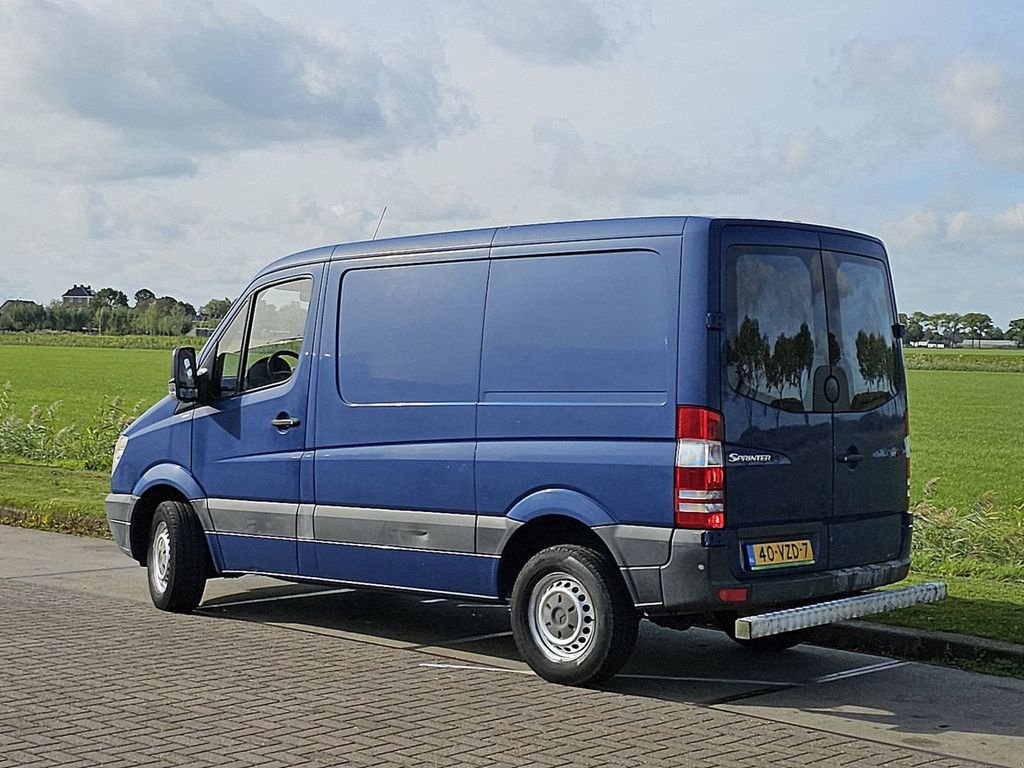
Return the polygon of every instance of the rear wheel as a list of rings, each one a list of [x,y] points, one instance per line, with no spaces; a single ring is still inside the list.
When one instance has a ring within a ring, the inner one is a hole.
[[[157,507],[153,516],[147,560],[148,581],[151,598],[156,607],[171,612],[188,613],[198,606],[203,594],[209,567],[209,552],[199,520],[189,505],[178,501],[163,501]]]
[[[520,571],[513,588],[511,603],[511,618],[514,637],[521,654],[535,672],[548,681],[571,685],[584,685],[598,682],[614,675],[628,659],[635,647],[639,619],[617,568],[602,554],[588,547],[566,545],[547,548],[533,556]]]

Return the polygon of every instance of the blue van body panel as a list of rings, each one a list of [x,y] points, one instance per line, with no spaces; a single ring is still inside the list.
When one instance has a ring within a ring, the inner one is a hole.
[[[334,262],[330,265],[324,311],[322,354],[316,380],[317,416],[311,449],[315,454],[316,504],[475,514],[476,505],[473,478],[480,337],[488,269],[484,251],[471,251],[478,259],[434,267],[398,266],[389,258]],[[348,285],[364,286],[367,292],[346,302],[344,291]],[[394,311],[392,301],[411,304],[406,312]],[[419,293],[421,301],[401,302],[402,298]]]
[[[709,279],[709,235],[710,219],[691,217],[686,220],[682,238],[682,250],[679,289],[678,351],[676,403],[718,408],[717,378],[710,372],[716,369],[711,365],[697,364],[693,361],[705,361],[709,355],[708,313],[714,311],[709,304],[709,285],[718,285]]]
[[[322,263],[329,260],[337,245],[328,245],[314,248],[288,255],[276,260],[260,270],[240,296],[244,297],[255,284],[262,281],[264,277],[281,270]],[[230,316],[231,312],[226,315]]]
[[[177,466],[187,468],[191,466],[191,410],[177,412],[177,403],[172,397],[164,397],[131,424],[123,433],[129,440],[129,445],[111,478],[112,493],[133,493],[153,471],[157,467]],[[190,495],[182,488],[178,488],[189,498],[200,498],[203,494]],[[154,484],[147,483],[143,491]]]
[[[390,238],[337,245],[331,257],[332,261],[358,258],[370,256],[375,257],[405,254],[444,254],[453,255],[461,251],[475,249],[485,249],[490,246],[495,232],[494,228],[481,229]]]
[[[467,553],[436,552],[423,550],[374,547],[337,543],[316,542],[316,554],[319,565],[318,579],[370,586],[394,587],[427,592],[489,598],[497,598],[497,573],[499,558]]]
[[[525,523],[541,517],[550,516],[559,516],[568,517],[591,527],[611,525],[617,522],[604,508],[593,499],[577,490],[565,488],[547,488],[533,493],[518,501],[509,509],[507,517],[518,522]]]
[[[512,511],[527,500],[532,504],[544,501],[547,493],[567,506],[552,508],[584,522],[601,519],[600,525],[615,523],[639,525],[668,526],[672,524],[672,495],[675,442],[666,440],[562,440],[480,441],[477,453],[477,487],[480,516],[512,516]],[[532,507],[526,506],[519,514]]]
[[[237,573],[262,573],[291,576],[297,574],[297,541],[291,540],[207,532],[207,540],[213,540],[219,552],[219,562],[214,563],[220,572]]]
[[[634,218],[590,220],[520,225],[499,228],[495,233],[492,245],[496,248],[514,245],[547,245],[565,242],[592,242],[611,239],[624,239],[654,237],[677,237],[682,234],[686,217],[638,217]]]
[[[140,497],[147,491],[159,485],[168,486],[175,489],[187,499],[203,499],[206,495],[203,489],[192,475],[190,471],[181,465],[166,463],[161,463],[150,468],[138,480],[131,492],[135,497]]]

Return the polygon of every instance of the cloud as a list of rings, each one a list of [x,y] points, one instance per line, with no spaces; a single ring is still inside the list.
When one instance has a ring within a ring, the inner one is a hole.
[[[1024,203],[1020,203],[994,213],[981,213],[964,209],[945,211],[929,208],[914,211],[899,219],[882,224],[880,229],[883,239],[894,246],[912,248],[967,244],[973,246],[981,244],[1006,243],[1016,247],[1020,253],[1024,252]]]
[[[73,230],[80,233],[90,240],[101,240],[111,238],[123,228],[121,222],[100,192],[94,188],[69,186],[61,189],[58,194],[58,202],[63,216]]]
[[[994,165],[1009,165],[1024,171],[1024,76],[1019,72],[1012,72],[1007,64],[970,55],[959,57],[947,66],[938,83],[939,102],[955,128],[972,146],[983,160]]]
[[[203,154],[265,146],[272,143],[328,140],[360,153],[379,155],[413,147],[433,147],[441,138],[468,128],[475,121],[464,95],[447,84],[439,42],[383,52],[345,36],[320,37],[269,18],[250,6],[201,0],[184,0],[175,3],[145,2],[126,5],[82,5],[71,2],[14,2],[0,10],[0,67],[6,76],[0,90],[0,110],[25,117],[3,131],[8,149],[0,155],[3,164],[54,168],[101,178],[192,173]],[[27,158],[8,148],[33,133],[48,134]]]
[[[554,3],[543,0],[521,0],[517,2],[468,3],[464,5],[468,17],[490,42],[510,55],[534,63],[556,66],[591,64],[613,60],[640,29],[639,19],[646,19],[647,9],[643,6],[631,6],[632,18],[612,13],[608,7],[584,0],[560,0]]]
[[[867,105],[870,116],[861,130],[865,146],[878,146],[880,140],[887,140],[905,152],[951,155],[958,141],[963,141],[980,160],[990,165],[1024,170],[1024,80],[1020,52],[1006,54],[1003,61],[993,57],[991,52],[968,51],[952,58],[944,58],[918,41],[874,41],[856,40],[841,52],[838,82],[845,83],[847,94]]]

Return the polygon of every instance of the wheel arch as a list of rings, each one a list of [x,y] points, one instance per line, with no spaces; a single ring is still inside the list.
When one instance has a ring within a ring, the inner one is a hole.
[[[573,516],[557,512],[533,516],[526,522],[516,528],[502,548],[498,568],[498,595],[506,599],[510,597],[517,576],[528,560],[543,549],[563,544],[573,544],[590,548],[605,557],[618,571],[616,558],[602,539],[592,528]],[[623,579],[626,589],[633,592],[627,581]]]

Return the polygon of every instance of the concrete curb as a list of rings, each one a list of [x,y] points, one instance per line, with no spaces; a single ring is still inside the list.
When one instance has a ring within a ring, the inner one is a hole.
[[[813,638],[809,642],[830,647],[926,661],[1001,661],[1016,665],[1024,672],[1024,645],[950,633],[931,631],[879,624],[863,621],[848,621],[815,629]]]

